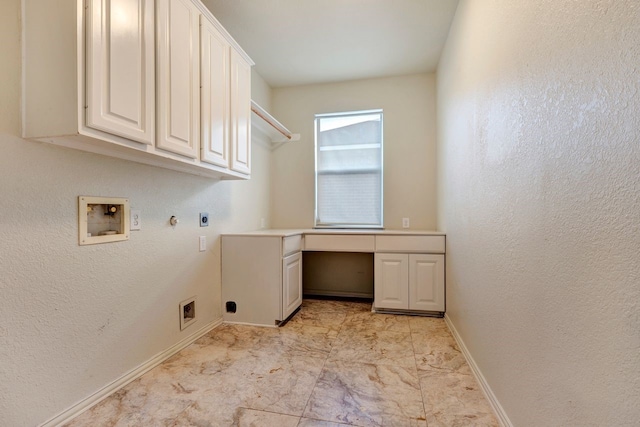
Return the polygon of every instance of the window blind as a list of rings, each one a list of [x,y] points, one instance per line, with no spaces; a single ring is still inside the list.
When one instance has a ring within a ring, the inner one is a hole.
[[[383,146],[382,129],[383,120],[382,110],[315,115],[316,159],[316,227],[382,227],[383,223],[382,212],[383,190],[383,163],[382,150]]]

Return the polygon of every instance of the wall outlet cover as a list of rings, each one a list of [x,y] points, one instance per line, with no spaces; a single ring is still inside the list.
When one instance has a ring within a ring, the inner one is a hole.
[[[205,227],[209,225],[209,214],[206,212],[201,212],[200,215],[200,227]]]
[[[141,230],[141,211],[139,210],[131,210],[130,213],[130,230]]]

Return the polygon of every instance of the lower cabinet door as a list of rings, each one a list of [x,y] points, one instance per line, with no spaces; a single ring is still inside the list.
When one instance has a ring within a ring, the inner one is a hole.
[[[302,302],[302,253],[299,252],[283,258],[283,272],[282,303],[283,311],[281,320],[284,320],[300,306]]]
[[[409,308],[408,281],[408,260],[409,256],[406,254],[398,254],[376,253],[374,263],[374,304],[376,308],[396,309],[405,310]]]
[[[445,312],[444,266],[444,255],[412,254],[409,257],[409,309],[414,310],[434,311]]]

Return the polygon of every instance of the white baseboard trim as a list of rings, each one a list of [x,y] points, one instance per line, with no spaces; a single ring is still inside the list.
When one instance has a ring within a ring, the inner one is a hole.
[[[43,423],[38,427],[56,427],[68,422],[81,414],[112,394],[160,364],[192,343],[204,335],[222,324],[222,317],[205,325],[192,334],[188,336],[169,348],[157,354],[148,360],[97,391],[91,395],[73,405],[67,409]]]
[[[274,328],[278,328],[278,325],[270,325],[260,324],[245,322],[228,321],[224,321],[223,324],[236,325],[253,326],[257,327]]]
[[[447,313],[444,317],[446,323],[463,354],[482,390],[485,396],[489,402],[498,420],[502,427],[514,427],[507,415],[479,368],[472,356],[452,322]]]

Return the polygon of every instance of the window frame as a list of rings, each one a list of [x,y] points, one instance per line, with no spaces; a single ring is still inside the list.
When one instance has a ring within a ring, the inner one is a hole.
[[[383,109],[371,109],[369,110],[361,110],[340,112],[315,114],[314,119],[314,229],[384,229],[384,114]],[[363,115],[370,115],[373,114],[380,114],[380,146],[379,150],[380,162],[380,204],[379,208],[380,216],[380,224],[359,224],[323,223],[319,222],[318,207],[318,143],[319,123],[322,118],[358,116]]]

